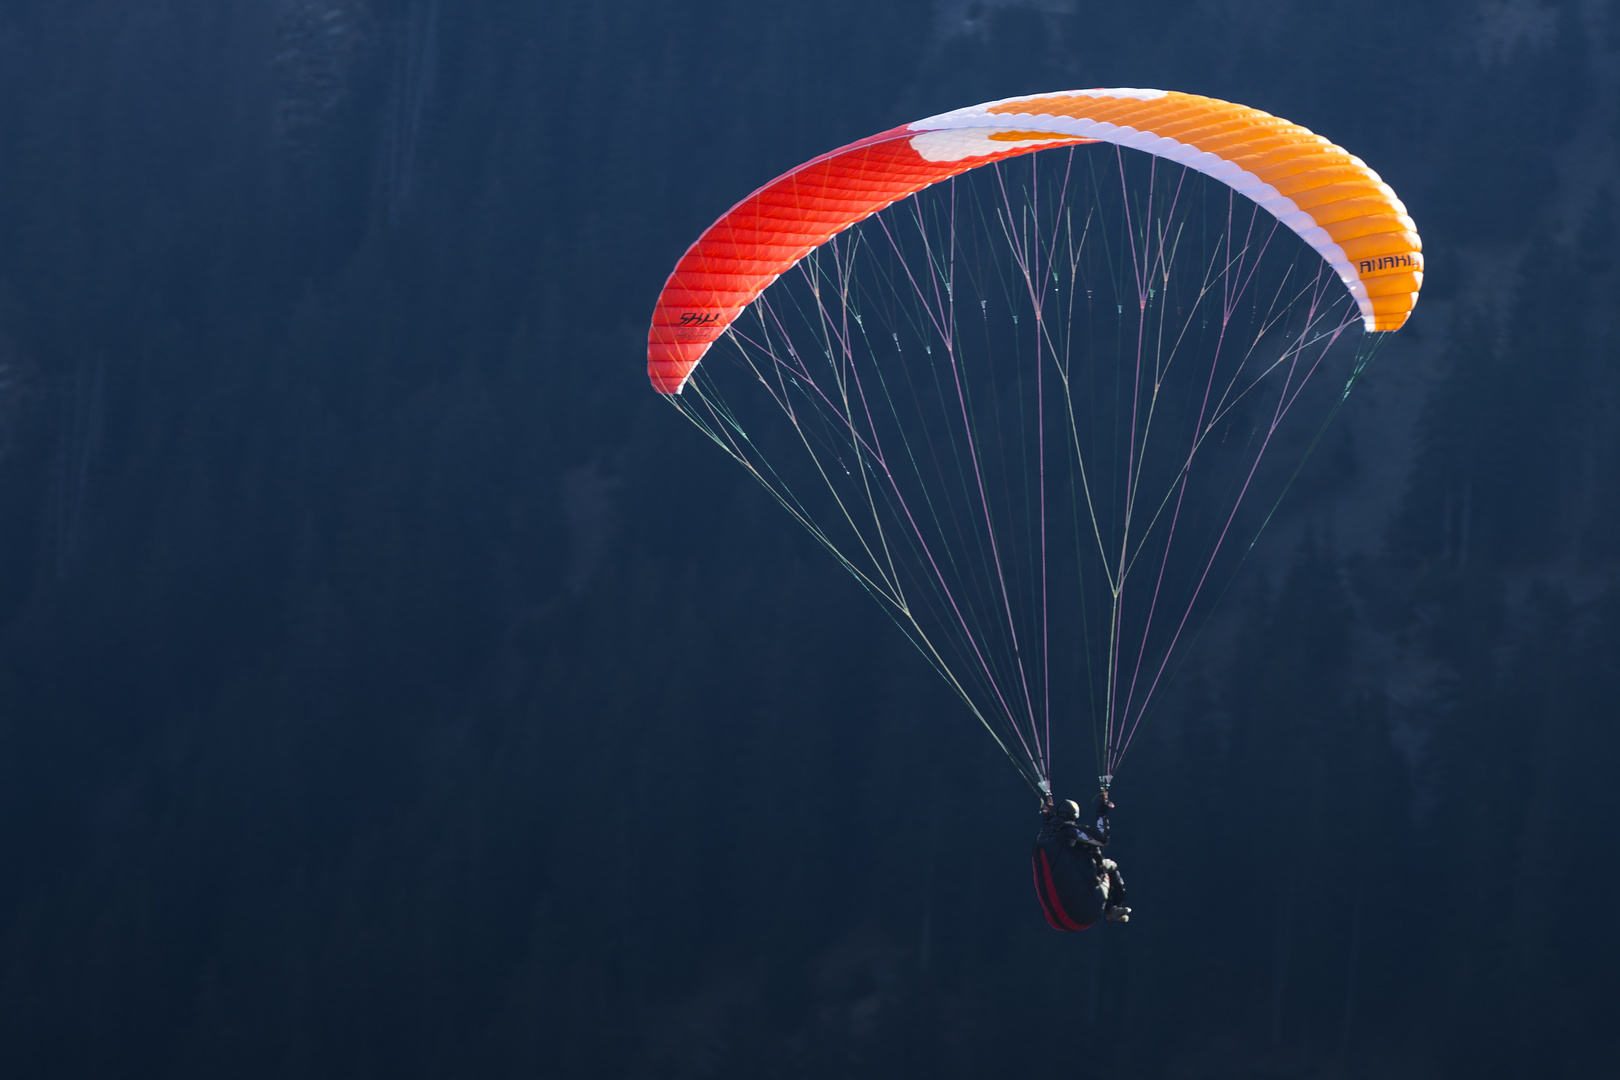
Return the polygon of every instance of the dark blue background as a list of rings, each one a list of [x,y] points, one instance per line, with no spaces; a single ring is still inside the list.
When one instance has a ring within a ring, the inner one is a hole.
[[[449,0],[4,0],[0,28],[0,1069],[6,1076],[1089,1077],[1577,1077],[1615,1070],[1617,669],[1620,652],[1620,383],[1612,195],[1620,120],[1620,15],[1611,4],[1516,0],[984,3],[841,0],[799,4]],[[1107,85],[1164,86],[1243,101],[1310,126],[1361,155],[1402,194],[1424,233],[1430,268],[1423,299],[1201,643],[1203,659],[1121,777],[1117,844],[1138,913],[1129,927],[1053,935],[1028,892],[1033,802],[993,747],[857,585],[645,385],[645,322],[668,267],[705,224],[762,180],[830,147],[927,114],[1017,92]]]

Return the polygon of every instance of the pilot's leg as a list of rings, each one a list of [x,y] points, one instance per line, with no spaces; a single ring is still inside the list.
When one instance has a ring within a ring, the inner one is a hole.
[[[1107,877],[1107,909],[1104,917],[1110,922],[1129,922],[1130,908],[1126,904],[1126,894],[1125,885],[1116,862],[1111,859],[1105,859],[1101,862]]]

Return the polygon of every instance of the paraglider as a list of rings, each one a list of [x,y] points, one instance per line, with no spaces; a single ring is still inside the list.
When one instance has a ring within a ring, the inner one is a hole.
[[[1097,795],[1093,822],[1082,823],[1079,805],[1071,799],[1042,804],[1043,823],[1032,853],[1036,893],[1050,927],[1062,931],[1081,931],[1100,921],[1128,923],[1131,910],[1127,905],[1125,885],[1117,863],[1101,854],[1111,837],[1108,814],[1115,807],[1106,789]]]
[[[723,215],[681,256],[657,301],[648,338],[648,374],[654,388],[755,477],[874,596],[990,734],[1038,797],[1047,818],[1035,854],[1048,853],[1046,915],[1079,926],[1064,875],[1087,867],[1102,919],[1123,903],[1123,882],[1099,852],[1107,837],[1106,806],[1093,827],[1063,817],[1053,800],[1052,763],[1091,740],[1095,776],[1113,777],[1241,561],[1389,332],[1405,324],[1421,289],[1423,258],[1415,225],[1392,189],[1358,158],[1305,128],[1243,105],[1172,91],[1116,87],[1009,98],[918,120],[821,155],[764,185]]]

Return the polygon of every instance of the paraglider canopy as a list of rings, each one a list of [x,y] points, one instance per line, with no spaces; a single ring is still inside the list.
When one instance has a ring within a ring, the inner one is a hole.
[[[1131,88],[1066,91],[1006,99],[917,120],[812,159],[756,190],[713,223],[679,259],[656,304],[647,341],[651,385],[760,482],[884,607],[1043,799],[1050,799],[1052,754],[1090,719],[1096,770],[1104,789],[1243,558],[1382,341],[1411,314],[1422,282],[1421,239],[1398,197],[1362,160],[1304,128],[1255,109],[1198,95]]]
[[[937,115],[871,136],[811,160],[757,190],[716,221],[682,256],[659,297],[649,334],[648,375],[659,393],[678,393],[707,349],[775,278],[828,239],[872,214],[941,180],[996,161],[1062,145],[1103,141],[1163,157],[1210,176],[1257,203],[1317,251],[1354,296],[1369,332],[1400,329],[1415,305],[1422,278],[1421,242],[1414,223],[1391,188],[1359,159],[1317,134],[1257,109],[1197,95],[1153,89],[1117,88],[1067,91],[1010,98]]]

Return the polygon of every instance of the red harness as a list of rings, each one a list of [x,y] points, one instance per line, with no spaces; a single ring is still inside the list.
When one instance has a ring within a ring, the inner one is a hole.
[[[1050,864],[1043,849],[1037,846],[1032,860],[1037,894],[1049,925],[1060,931],[1081,931],[1091,927],[1092,923],[1080,924],[1073,919],[1064,908],[1058,896]]]

